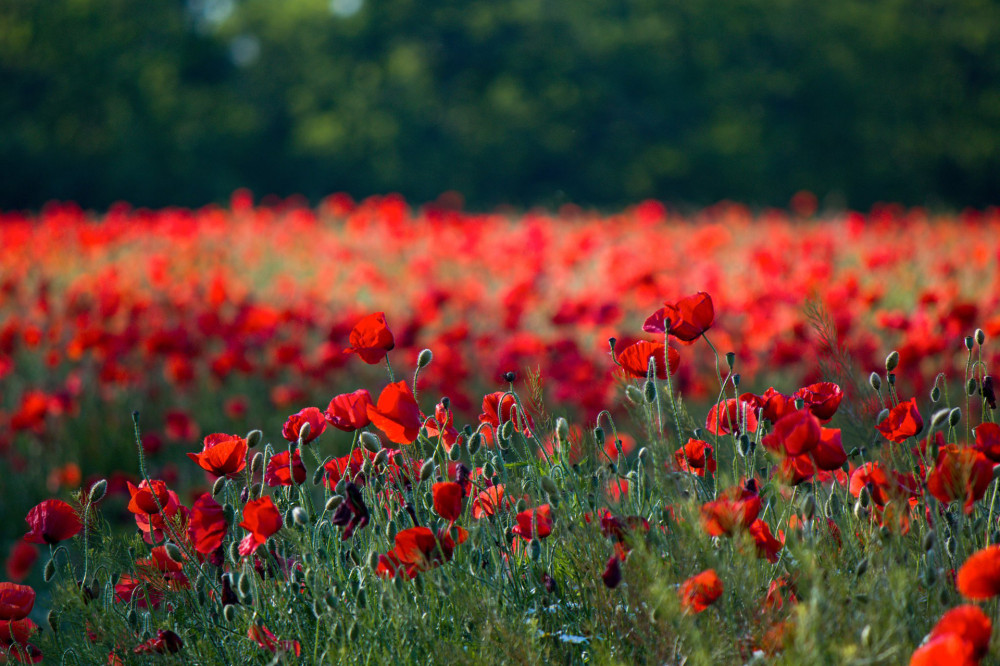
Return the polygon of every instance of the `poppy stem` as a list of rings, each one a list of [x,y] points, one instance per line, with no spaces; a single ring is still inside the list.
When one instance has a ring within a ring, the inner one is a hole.
[[[389,360],[388,353],[386,353],[385,360],[387,370],[389,378],[390,384],[395,382],[393,369]]]

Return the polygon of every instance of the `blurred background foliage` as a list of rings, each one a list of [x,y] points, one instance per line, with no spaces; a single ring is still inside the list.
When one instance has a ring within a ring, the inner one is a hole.
[[[947,207],[996,203],[1000,185],[1000,4],[992,0],[716,0],[710,3],[673,0],[187,0],[0,0],[0,207],[36,207],[55,197],[101,208],[121,198],[143,206],[196,205],[223,199],[242,185],[260,194],[304,194],[312,200],[336,190],[359,196],[396,190],[414,201],[427,201],[447,190],[461,191],[470,207],[582,204],[611,207],[649,196],[700,205],[726,197],[760,205],[783,205],[800,189],[814,190],[827,205],[865,207],[878,200]]]

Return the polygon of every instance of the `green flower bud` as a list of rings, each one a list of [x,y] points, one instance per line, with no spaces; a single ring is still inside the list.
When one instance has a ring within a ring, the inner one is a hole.
[[[423,349],[418,356],[417,362],[417,366],[420,370],[426,367],[433,361],[433,352],[429,349]]]
[[[107,482],[105,479],[101,479],[94,483],[89,492],[88,497],[88,503],[93,504],[100,502],[105,496],[107,488]]]
[[[887,372],[891,372],[898,366],[899,362],[899,353],[896,351],[891,351],[887,356],[885,360],[885,367]]]
[[[880,391],[882,382],[881,381],[881,377],[876,372],[872,372],[869,377],[869,382],[872,387],[876,392]]]
[[[366,431],[361,433],[360,440],[363,447],[367,450],[373,453],[379,453],[383,448],[380,440],[377,435]]]
[[[256,429],[249,432],[246,437],[246,441],[249,448],[253,448],[257,446],[262,440],[263,435],[261,430]]]

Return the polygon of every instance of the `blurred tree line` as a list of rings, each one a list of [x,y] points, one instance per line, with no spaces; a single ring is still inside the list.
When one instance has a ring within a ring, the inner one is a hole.
[[[120,198],[142,205],[195,205],[226,198],[235,187],[315,198],[340,189],[358,196],[395,190],[418,202],[448,190],[462,191],[471,207],[573,203],[607,206],[651,196],[697,204],[725,198],[783,206],[796,190],[809,189],[832,202],[862,208],[877,200],[949,206],[996,204],[1000,190],[1000,4],[992,0],[719,0],[433,0],[0,0],[0,207],[37,207],[52,197],[101,208]]]

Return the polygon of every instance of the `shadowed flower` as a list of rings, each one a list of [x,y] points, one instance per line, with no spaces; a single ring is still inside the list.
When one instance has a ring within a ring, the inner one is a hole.
[[[993,462],[1000,462],[1000,425],[993,423],[983,423],[975,428],[975,449],[981,452]]]
[[[708,534],[712,536],[732,536],[735,532],[749,528],[757,518],[761,508],[761,501],[755,487],[742,486],[732,488],[721,494],[718,500],[706,502],[701,508],[700,512],[702,525]]]
[[[367,414],[372,424],[384,433],[393,442],[397,444],[409,444],[416,440],[423,422],[418,405],[410,388],[404,380],[387,385],[382,391],[379,397],[377,405],[367,405]]]
[[[78,534],[82,528],[82,523],[76,509],[65,502],[57,499],[49,499],[42,502],[31,509],[26,517],[26,521],[32,530],[24,536],[24,541],[41,544],[42,543],[52,545],[71,538]]]
[[[484,491],[480,492],[478,496],[473,500],[472,511],[473,518],[478,520],[485,516],[491,516],[499,511],[510,508],[514,504],[509,496],[505,495],[505,485],[500,484],[488,488]]]
[[[605,586],[610,589],[614,589],[621,583],[622,579],[621,562],[617,554],[613,554],[607,562],[606,567],[602,575],[602,580]]]
[[[433,494],[433,503],[435,511],[440,517],[453,523],[460,517],[462,510],[463,493],[462,488],[458,483],[452,482],[442,482],[433,484],[432,490]]]
[[[350,347],[344,350],[345,354],[356,353],[366,363],[374,365],[379,363],[386,357],[386,353],[394,348],[395,344],[393,335],[387,326],[383,312],[378,312],[367,316],[357,323],[350,334]]]
[[[183,647],[183,642],[179,636],[173,631],[160,629],[155,637],[151,638],[134,648],[133,652],[136,654],[157,654],[178,653]]]
[[[984,454],[974,449],[950,444],[939,450],[936,466],[927,479],[927,489],[937,499],[945,504],[955,501],[962,501],[965,513],[971,513],[974,503],[982,498],[993,478],[993,464]]]
[[[247,635],[251,640],[255,641],[260,648],[269,650],[273,653],[291,653],[297,658],[301,656],[301,646],[299,641],[295,640],[280,640],[270,631],[265,626],[255,624],[250,627]]]
[[[717,436],[731,433],[756,432],[758,425],[754,401],[742,398],[738,399],[728,399],[712,407],[706,418],[706,429],[712,434]]]
[[[519,513],[516,517],[516,525],[512,528],[512,532],[526,540],[530,540],[535,536],[540,539],[546,537],[551,534],[552,526],[551,507],[548,503],[532,509],[527,509]]]
[[[469,532],[457,526],[450,531],[442,530],[436,534],[426,527],[412,527],[397,533],[393,550],[379,557],[377,574],[384,577],[393,577],[399,569],[410,578],[415,578],[418,573],[430,569],[450,560],[457,545],[465,542]],[[456,536],[452,537],[452,530]]]
[[[266,542],[268,538],[281,529],[283,524],[282,517],[269,496],[265,496],[259,499],[247,502],[243,512],[243,521],[238,525],[251,532],[240,542],[239,549],[240,555],[245,556],[254,553],[259,546]]]
[[[706,473],[714,473],[716,469],[716,462],[713,455],[713,448],[709,443],[691,438],[683,447],[675,450],[674,457],[677,469],[695,474],[700,477],[704,477]]]
[[[723,584],[714,570],[709,569],[690,578],[683,582],[678,591],[682,607],[686,611],[694,613],[700,613],[717,600],[723,594]]]
[[[245,439],[236,435],[217,433],[205,437],[203,441],[203,449],[201,453],[188,453],[187,455],[203,469],[217,477],[225,476],[230,478],[234,478],[245,469],[248,446]]]
[[[284,486],[292,486],[292,473],[289,462],[290,452],[286,450],[272,456],[269,460],[264,475],[264,481],[269,487]],[[306,480],[307,472],[301,458],[301,453],[299,449],[295,449],[291,454],[291,466],[294,471],[294,480],[296,485],[300,485]]]
[[[19,620],[26,617],[33,609],[36,595],[34,590],[29,586],[8,582],[0,582],[0,620]]]
[[[37,559],[39,554],[38,547],[19,539],[12,547],[5,563],[6,574],[8,579],[14,582],[20,582],[26,578]]]
[[[214,499],[209,493],[203,493],[194,503],[191,510],[188,526],[188,534],[194,547],[199,553],[208,554],[216,550],[222,545],[228,529],[223,508]]]

